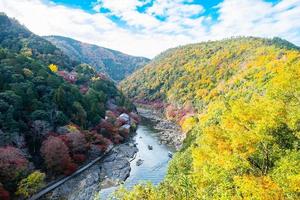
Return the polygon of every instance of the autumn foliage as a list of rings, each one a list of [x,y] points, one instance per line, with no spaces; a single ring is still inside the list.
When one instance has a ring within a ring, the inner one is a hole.
[[[88,132],[84,135],[86,136],[86,141],[87,141],[89,145],[93,145],[91,144],[98,146],[101,151],[105,151],[107,148],[112,142],[108,139],[103,136],[104,135],[99,134],[95,131],[90,131],[92,132]]]
[[[0,180],[5,184],[6,182],[18,180],[21,176],[27,173],[28,165],[29,163],[20,150],[16,148],[11,146],[7,146],[7,147],[0,148]]]
[[[0,182],[0,199],[3,200],[10,200],[10,196],[9,192],[5,190],[2,184]]]
[[[28,177],[21,180],[18,187],[17,194],[25,197],[26,198],[30,197],[32,195],[37,192],[45,186],[45,174],[40,172],[41,171],[33,171],[35,172],[31,173]]]
[[[171,49],[163,53],[147,66],[137,72],[120,84],[123,89],[132,98],[142,98],[149,101],[159,99],[163,99],[168,106],[165,111],[168,117],[178,122],[188,134],[181,151],[176,154],[170,163],[165,180],[159,186],[147,185],[136,185],[131,192],[123,189],[117,195],[118,199],[132,200],[145,199],[178,199],[182,200],[201,199],[222,199],[226,200],[237,199],[278,200],[285,199],[290,200],[299,199],[300,183],[300,136],[299,132],[300,112],[300,48],[286,41],[276,38],[272,39],[250,38],[245,37],[219,41],[199,43]],[[193,106],[194,110],[184,106],[188,103]]]
[[[72,171],[74,167],[72,164],[72,162],[71,158],[69,154],[69,150],[67,146],[60,138],[52,136],[49,136],[43,143],[41,149],[41,153],[45,161],[45,164],[48,170],[53,171],[51,172],[59,174],[67,171]],[[72,168],[71,170],[69,169]]]

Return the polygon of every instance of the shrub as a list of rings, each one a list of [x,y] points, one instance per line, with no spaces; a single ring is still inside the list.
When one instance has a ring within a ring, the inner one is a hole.
[[[69,150],[65,143],[60,139],[58,137],[50,136],[43,142],[41,149],[41,153],[45,161],[45,162],[47,169],[55,173],[62,173],[68,166],[70,162],[71,164],[71,159],[69,154]]]
[[[10,196],[9,192],[5,190],[2,184],[0,182],[0,199],[3,200],[10,200]]]
[[[79,132],[75,132],[73,133],[69,133],[66,135],[68,142],[68,146],[70,149],[72,153],[82,153],[86,151],[86,147],[87,143],[85,139],[84,135]]]
[[[66,169],[64,171],[64,175],[68,176],[69,175],[70,175],[76,171],[77,167],[78,166],[74,163],[70,162],[66,165]]]
[[[82,163],[86,160],[86,156],[83,154],[77,154],[73,155],[73,160],[77,163]]]
[[[19,195],[21,195],[27,198],[29,197],[38,191],[45,186],[45,181],[44,183],[45,178],[45,174],[40,172],[41,171],[36,171],[32,173],[26,178],[22,179],[20,183],[19,184],[18,189],[16,194]]]
[[[100,134],[96,133],[98,132],[92,131],[94,132],[88,132],[85,134],[86,140],[89,144],[93,144],[98,146],[101,150],[101,151],[105,151],[110,144],[112,143],[111,141]]]
[[[26,174],[28,167],[29,162],[28,161],[24,156],[20,150],[14,147],[8,146],[7,147],[1,148],[0,149],[0,180],[4,182],[4,183],[17,181],[17,180],[25,174]]]

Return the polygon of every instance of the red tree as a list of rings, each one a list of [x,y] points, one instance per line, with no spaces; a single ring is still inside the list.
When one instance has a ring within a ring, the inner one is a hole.
[[[7,192],[1,183],[0,184],[0,199],[3,200],[10,200],[10,195],[8,191]]]
[[[102,119],[100,123],[101,124],[98,124],[97,128],[104,129],[110,132],[116,132],[116,128],[111,123],[107,121]]]
[[[96,145],[102,150],[100,151],[105,151],[107,148],[112,142],[108,139],[94,131],[90,132],[88,132],[85,134],[87,142],[90,144]]]
[[[64,169],[64,174],[68,176],[69,175],[70,175],[76,171],[77,167],[78,166],[74,163],[70,162],[66,165],[65,171]]]
[[[61,173],[65,171],[69,166],[71,162],[71,159],[69,154],[69,150],[65,143],[60,139],[57,137],[49,136],[43,143],[41,149],[41,153],[45,161],[46,167],[51,171],[55,173]]]
[[[136,123],[140,122],[141,120],[140,116],[136,113],[132,112],[128,114],[130,115],[130,117],[135,120]]]
[[[83,154],[74,154],[73,156],[73,160],[77,163],[81,164],[82,163],[86,160],[86,156]]]
[[[73,132],[75,133],[68,133],[66,136],[68,140],[68,146],[73,154],[78,153],[84,153],[86,150],[87,143],[85,139],[84,135],[78,132]]]
[[[20,175],[25,174],[28,168],[28,164],[29,164],[28,160],[27,160],[19,149],[10,146],[6,146],[8,147],[0,148],[0,180],[4,182],[5,183],[11,181],[16,181],[16,179],[20,178]]]

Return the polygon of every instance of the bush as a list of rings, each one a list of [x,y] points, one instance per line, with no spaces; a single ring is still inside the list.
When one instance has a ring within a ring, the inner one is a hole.
[[[3,200],[10,200],[10,196],[9,192],[5,190],[1,183],[0,184],[0,199]]]
[[[105,151],[107,148],[112,142],[108,139],[106,138],[102,135],[97,133],[98,132],[92,131],[94,132],[88,132],[85,134],[86,140],[89,144],[97,145],[101,150],[101,151]]]
[[[78,166],[74,163],[70,162],[71,163],[68,163],[65,170],[64,171],[64,175],[68,176],[69,175],[70,175],[76,171],[77,167]]]
[[[29,162],[28,161],[23,155],[21,151],[15,147],[7,146],[8,147],[0,148],[0,180],[4,182],[5,183],[9,183],[17,181],[22,176],[27,173],[28,166]]]
[[[77,163],[81,164],[82,163],[86,160],[86,156],[83,154],[76,154],[74,155],[73,156],[73,160]]]
[[[45,174],[38,171],[36,171],[32,173],[26,178],[22,179],[20,183],[19,184],[18,189],[16,194],[19,195],[21,195],[27,198],[29,197],[41,189],[45,186],[45,181],[44,183],[45,178]]]
[[[50,136],[43,142],[41,149],[41,153],[45,161],[45,162],[47,169],[55,173],[63,173],[71,162],[71,159],[69,154],[69,150],[65,143],[60,139],[58,137]]]
[[[87,143],[85,139],[84,135],[79,132],[75,132],[73,133],[69,133],[66,135],[68,142],[68,146],[70,149],[72,153],[84,153],[86,151],[86,147]]]

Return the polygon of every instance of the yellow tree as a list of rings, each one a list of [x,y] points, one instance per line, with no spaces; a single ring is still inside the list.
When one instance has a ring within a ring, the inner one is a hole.
[[[58,71],[58,66],[54,64],[51,64],[48,66],[51,71],[55,73]]]

